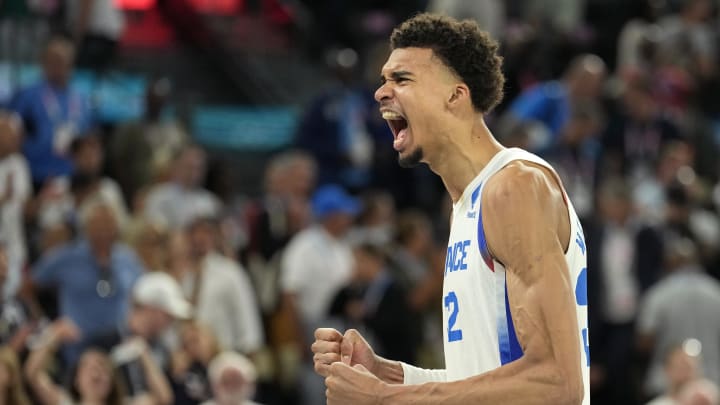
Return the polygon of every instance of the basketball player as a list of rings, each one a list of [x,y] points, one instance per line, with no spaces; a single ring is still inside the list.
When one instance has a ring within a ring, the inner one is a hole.
[[[504,81],[496,44],[471,21],[460,22],[438,15],[420,14],[403,23],[391,35],[392,52],[382,71],[382,84],[375,94],[382,114],[392,130],[400,164],[409,167],[424,162],[441,177],[454,203],[443,287],[445,370],[427,370],[378,357],[355,329],[343,334],[333,329],[317,329],[312,347],[316,371],[326,379],[328,405],[394,404],[462,405],[473,404],[589,404],[589,349],[587,335],[585,247],[581,227],[556,173],[545,161],[520,149],[506,149],[493,138],[482,117],[500,101]]]

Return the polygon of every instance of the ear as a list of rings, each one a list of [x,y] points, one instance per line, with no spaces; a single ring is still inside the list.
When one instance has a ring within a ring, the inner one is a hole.
[[[467,102],[470,102],[470,91],[468,87],[463,83],[456,83],[452,89],[450,96],[447,101],[449,109],[455,109],[463,105]]]

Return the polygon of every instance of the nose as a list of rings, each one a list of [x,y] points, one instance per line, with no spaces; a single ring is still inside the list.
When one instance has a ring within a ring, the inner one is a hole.
[[[388,85],[388,83],[385,83],[380,86],[376,91],[374,95],[374,97],[377,102],[381,102],[383,99],[387,99],[391,98],[391,90]]]

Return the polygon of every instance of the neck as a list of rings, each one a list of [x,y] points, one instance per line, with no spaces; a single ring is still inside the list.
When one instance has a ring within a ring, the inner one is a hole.
[[[440,176],[454,203],[459,200],[463,192],[468,185],[490,161],[494,155],[505,148],[496,141],[485,124],[482,116],[478,115],[470,124],[451,129],[450,136],[445,137],[446,142],[433,157],[428,157],[428,164],[433,172]]]

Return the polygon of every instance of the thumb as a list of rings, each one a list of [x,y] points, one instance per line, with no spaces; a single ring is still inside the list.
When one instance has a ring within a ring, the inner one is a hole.
[[[351,362],[353,351],[353,341],[346,337],[342,339],[341,348],[341,361],[345,364],[350,366]]]
[[[366,367],[365,367],[361,364],[359,363],[352,367],[355,369],[362,372],[369,372]]]

